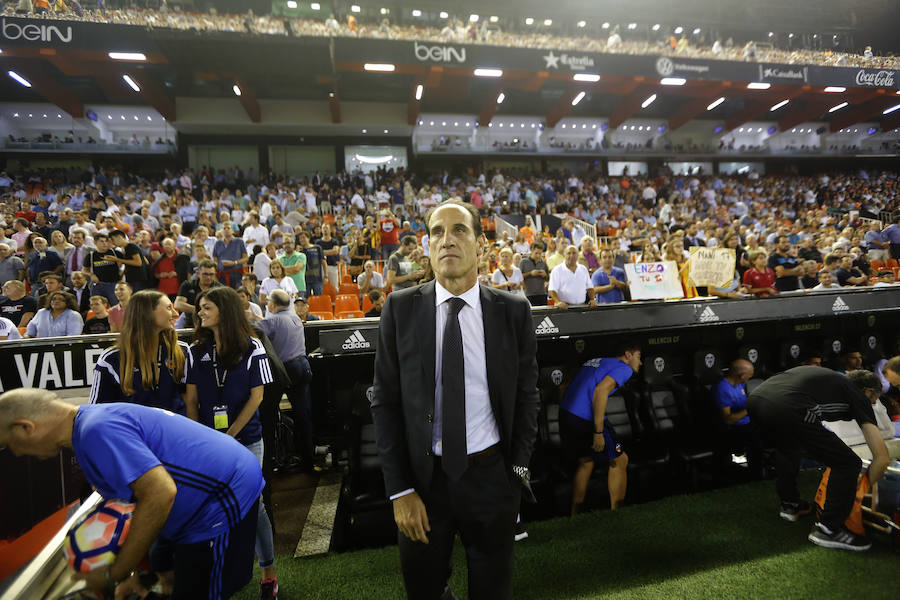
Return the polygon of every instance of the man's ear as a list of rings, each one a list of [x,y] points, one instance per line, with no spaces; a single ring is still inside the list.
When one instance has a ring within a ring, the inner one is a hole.
[[[10,425],[10,429],[11,435],[15,435],[29,437],[35,432],[35,424],[33,421],[25,419],[20,419],[12,422]]]

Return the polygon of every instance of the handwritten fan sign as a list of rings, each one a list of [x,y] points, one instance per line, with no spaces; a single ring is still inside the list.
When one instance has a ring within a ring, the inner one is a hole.
[[[727,248],[708,248],[695,246],[690,248],[689,271],[689,283],[695,286],[725,287],[733,281],[735,268],[735,250]]]
[[[679,278],[677,262],[672,261],[650,263],[628,263],[624,264],[632,300],[650,299],[682,298],[684,294]]]

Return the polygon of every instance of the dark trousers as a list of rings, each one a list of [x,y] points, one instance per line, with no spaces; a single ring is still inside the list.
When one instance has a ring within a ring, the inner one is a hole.
[[[777,492],[782,502],[799,502],[800,496],[796,482],[801,460],[801,452],[805,452],[807,456],[831,468],[825,505],[818,520],[832,530],[842,527],[853,506],[862,460],[834,433],[828,430],[819,422],[807,423],[802,415],[782,406],[777,402],[751,395],[748,401],[748,408],[751,419],[776,447]]]
[[[896,259],[900,259],[900,244],[896,243],[890,243],[889,247],[889,251],[890,257]]]
[[[242,520],[228,531],[212,539],[190,544],[174,544],[170,546],[171,564],[166,564],[163,556],[156,557],[161,560],[153,565],[154,570],[174,570],[174,581],[173,600],[224,600],[252,580],[255,551],[256,526],[258,510],[258,499],[250,508]]]
[[[762,442],[757,428],[752,422],[746,425],[733,425],[728,429],[728,433],[732,438],[734,447],[739,448],[745,451],[750,475],[751,479],[762,479],[764,476],[764,470],[762,457],[763,451]]]
[[[299,456],[307,465],[311,465],[314,453],[314,445],[310,385],[312,378],[312,372],[308,360],[304,357],[299,357],[284,363],[285,368],[291,380],[291,385],[287,393],[293,409],[294,423],[295,449]]]
[[[434,474],[429,491],[420,493],[427,510],[431,530],[428,534],[429,544],[415,542],[398,532],[400,556],[407,596],[412,600],[436,600],[440,598],[449,580],[452,566],[452,550],[456,534],[460,536],[466,552],[468,573],[468,591],[470,600],[502,600],[512,598],[513,538],[520,497],[520,485],[506,466],[501,453],[496,453],[480,464],[471,464],[458,482],[449,481],[443,472],[439,457],[435,462]]]
[[[91,284],[91,295],[100,295],[105,297],[109,302],[110,306],[116,306],[119,302],[118,298],[114,295],[115,282],[99,282],[97,283]]]

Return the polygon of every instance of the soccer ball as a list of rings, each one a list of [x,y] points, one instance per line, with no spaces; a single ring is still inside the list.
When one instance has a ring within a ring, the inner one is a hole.
[[[63,550],[69,566],[75,571],[88,572],[112,564],[124,542],[130,528],[131,518],[135,505],[118,499],[110,499],[100,503],[71,528],[67,534]]]

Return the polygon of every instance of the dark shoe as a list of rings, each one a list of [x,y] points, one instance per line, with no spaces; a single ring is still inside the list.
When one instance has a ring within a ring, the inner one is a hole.
[[[848,550],[855,551],[866,551],[872,546],[871,542],[868,538],[856,534],[843,527],[834,531],[829,530],[828,528],[820,523],[816,523],[808,537],[809,541],[819,546],[827,548]]]
[[[528,538],[528,533],[525,528],[523,522],[518,522],[515,526],[514,541],[516,542],[524,540]]]
[[[783,519],[790,522],[794,522],[798,521],[799,517],[812,513],[812,506],[807,502],[801,501],[796,503],[786,502],[782,502],[781,505],[779,516]]]

